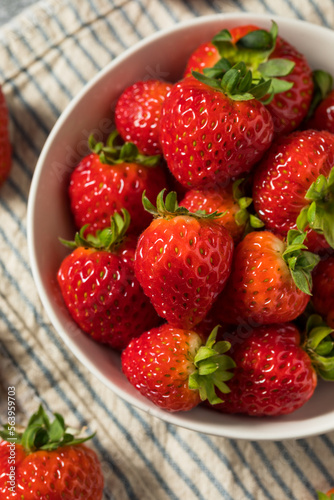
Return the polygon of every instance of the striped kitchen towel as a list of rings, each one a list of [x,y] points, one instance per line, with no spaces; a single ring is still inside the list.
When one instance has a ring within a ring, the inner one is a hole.
[[[101,459],[105,478],[104,500],[213,500],[311,500],[316,498],[315,489],[325,490],[334,485],[334,433],[311,438],[279,442],[254,442],[212,437],[167,424],[131,406],[113,394],[74,358],[52,327],[39,299],[32,276],[27,249],[27,204],[30,186],[36,163],[44,143],[53,125],[67,104],[96,73],[123,51],[148,35],[193,17],[217,13],[245,12],[266,13],[305,20],[328,27],[334,28],[334,0],[110,0],[44,0],[28,9],[0,30],[0,81],[9,106],[14,147],[12,173],[0,192],[0,418],[5,420],[7,386],[15,386],[17,397],[17,420],[25,421],[41,402],[48,410],[61,412],[73,426],[87,425],[90,430],[97,432],[92,444]]]

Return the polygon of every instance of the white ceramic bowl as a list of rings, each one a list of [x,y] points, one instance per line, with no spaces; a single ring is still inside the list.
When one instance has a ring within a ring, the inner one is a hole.
[[[304,407],[291,415],[280,418],[258,418],[225,415],[200,407],[187,413],[170,414],[161,410],[142,397],[127,381],[121,371],[120,358],[118,354],[96,343],[79,331],[66,310],[56,283],[56,274],[60,263],[67,251],[58,241],[58,235],[72,240],[74,233],[66,195],[69,174],[85,150],[87,135],[92,130],[106,132],[110,130],[112,113],[117,99],[123,89],[136,81],[153,75],[175,82],[181,75],[188,56],[200,43],[211,39],[220,29],[248,23],[269,29],[272,17],[279,25],[279,34],[305,54],[312,68],[321,68],[334,74],[334,60],[330,51],[334,44],[334,32],[324,28],[296,20],[250,14],[211,15],[194,19],[148,37],[124,53],[111,63],[83,88],[61,115],[46,142],[38,162],[32,183],[28,207],[28,240],[32,271],[41,300],[53,325],[68,347],[82,363],[115,393],[128,402],[165,421],[197,431],[225,437],[255,440],[298,438],[324,433],[334,429],[334,406],[333,387],[326,383],[319,383],[314,396]]]

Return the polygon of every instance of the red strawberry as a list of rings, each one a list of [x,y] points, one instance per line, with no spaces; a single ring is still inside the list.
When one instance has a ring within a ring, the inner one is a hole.
[[[88,334],[96,341],[107,344],[116,349],[123,349],[133,337],[138,336],[144,331],[159,324],[159,319],[153,307],[143,292],[134,274],[133,263],[135,247],[135,240],[123,238],[129,224],[129,214],[124,210],[124,221],[117,213],[113,216],[111,228],[103,230],[95,237],[89,236],[83,237],[84,228],[76,236],[75,242],[69,246],[74,250],[61,263],[58,273],[58,282],[66,305],[72,317],[82,330]]]
[[[250,92],[257,93],[257,87],[244,89],[247,82],[251,85],[243,64],[226,72],[221,80],[203,77],[203,82],[189,76],[174,86],[164,102],[160,124],[160,138],[163,152],[169,168],[178,181],[188,188],[227,186],[231,179],[249,171],[271,144],[273,135],[273,126],[271,116],[262,103],[255,99]]]
[[[327,96],[326,98],[322,100],[318,107],[316,109],[312,118],[308,123],[308,127],[313,128],[317,130],[326,130],[334,134],[334,88]]]
[[[206,68],[212,68],[221,58],[218,48],[215,44],[210,41],[202,44],[192,53],[187,62],[186,68],[184,72],[184,76],[189,76],[192,71],[202,72]],[[248,34],[250,32],[259,29],[257,26],[249,25],[243,26],[238,26],[234,28],[230,31],[231,38],[231,42],[234,44],[241,38]]]
[[[0,87],[0,185],[4,183],[9,174],[11,166],[11,156],[12,150],[10,142],[9,133],[9,124],[8,111],[4,95]]]
[[[225,381],[229,380],[232,375],[228,370],[235,366],[231,358],[224,353],[229,349],[230,344],[226,342],[215,343],[216,329],[212,332],[205,345],[201,335],[190,330],[181,329],[165,324],[159,327],[144,333],[138,338],[133,340],[122,353],[122,369],[131,384],[143,395],[156,405],[170,412],[187,411],[195,407],[203,400],[207,399],[213,404],[221,402],[215,395],[215,385],[222,392],[228,391]]]
[[[158,164],[160,157],[147,157],[139,154],[136,146],[130,143],[126,143],[121,146],[114,145],[117,132],[110,135],[105,148],[102,143],[96,143],[91,136],[90,145],[93,152],[82,159],[71,175],[69,190],[71,208],[77,228],[87,225],[86,233],[93,233],[108,226],[112,215],[124,208],[128,210],[131,216],[131,224],[130,231],[139,234],[152,220],[151,216],[143,209],[141,199],[144,189],[149,196],[156,197],[160,190],[166,186],[166,178],[163,167]]]
[[[115,112],[115,119],[116,127],[122,137],[125,141],[134,143],[142,153],[149,155],[156,155],[161,153],[161,149],[159,141],[159,125],[161,112],[161,108],[166,96],[172,87],[172,84],[158,80],[137,81],[125,90],[118,99]]]
[[[251,203],[253,199],[243,196],[240,186],[240,181],[236,181],[225,188],[209,188],[200,190],[196,189],[189,190],[185,195],[180,205],[186,208],[191,212],[195,212],[201,210],[209,214],[216,211],[224,214],[217,221],[225,227],[233,238],[235,244],[241,240],[249,223],[257,227],[264,225],[260,220],[253,215],[248,213],[247,208]]]
[[[273,118],[275,137],[285,135],[296,129],[305,117],[309,109],[312,97],[313,87],[312,72],[304,56],[286,41],[277,36],[277,26],[274,22],[270,32],[251,25],[238,26],[230,30],[223,30],[214,37],[211,43],[204,44],[191,55],[186,68],[185,74],[189,74],[192,70],[205,72],[205,68],[217,67],[221,62],[221,58],[226,58],[232,65],[242,60],[257,75],[272,78],[276,89],[272,100],[266,104]],[[205,57],[205,53],[212,53],[211,57]]]
[[[233,377],[228,384],[230,391],[224,398],[224,402],[216,405],[212,408],[225,413],[243,413],[253,416],[275,416],[292,413],[306,403],[313,395],[317,382],[317,374],[328,380],[334,380],[333,362],[334,358],[334,341],[327,340],[330,330],[311,317],[308,326],[309,332],[307,341],[301,345],[301,335],[296,326],[290,323],[285,323],[256,327],[249,326],[242,331],[241,329],[222,337],[231,341],[231,356],[236,364]],[[323,354],[326,345],[328,349],[327,354]]]
[[[327,241],[327,246],[334,246],[334,239],[332,233],[332,227],[334,223],[334,181],[332,169],[334,165],[334,135],[324,131],[305,130],[296,132],[280,139],[272,145],[266,156],[255,169],[253,187],[253,198],[255,209],[267,228],[284,235],[298,223],[298,227],[302,230],[309,226],[320,233],[320,240],[314,235],[309,239],[308,243],[310,250],[316,250],[317,245],[323,246],[323,235]]]
[[[214,301],[224,286],[230,272],[233,250],[233,241],[225,228],[215,221],[215,214],[206,215],[200,214],[193,214],[184,208],[178,207],[175,192],[169,192],[164,203],[162,190],[157,199],[157,209],[145,197],[144,205],[156,217],[149,226],[142,234],[138,242],[135,258],[135,270],[138,280],[160,316],[164,318],[173,326],[188,329],[199,323],[206,315]]]
[[[87,500],[101,500],[103,495],[103,475],[99,460],[95,452],[84,444],[90,437],[81,439],[73,436],[65,425],[62,416],[55,413],[53,422],[51,422],[41,406],[38,411],[31,418],[26,429],[23,433],[16,433],[12,427],[0,431],[0,435],[4,440],[0,442],[0,490],[1,500],[17,499],[28,500],[32,499],[49,500],[72,500],[76,498],[83,498]]]
[[[313,272],[313,295],[312,300],[315,311],[324,317],[328,325],[334,328],[334,256],[332,256],[319,263]]]
[[[269,231],[252,231],[237,246],[234,253],[231,275],[225,288],[218,298],[215,307],[221,321],[226,323],[239,324],[248,323],[252,326],[290,321],[298,317],[304,310],[308,303],[312,280],[310,272],[319,260],[316,255],[303,251],[306,247],[302,244],[305,236],[297,231],[291,231],[288,236],[288,244]]]

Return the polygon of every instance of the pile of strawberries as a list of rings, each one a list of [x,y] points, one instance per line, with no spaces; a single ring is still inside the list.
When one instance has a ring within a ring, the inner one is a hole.
[[[332,76],[320,70],[312,72],[304,56],[278,35],[277,25],[273,22],[270,31],[251,26],[239,26],[229,31],[224,29],[210,41],[198,47],[186,63],[183,77],[177,84],[155,80],[138,81],[120,94],[115,113],[116,130],[102,143],[90,138],[91,151],[72,172],[69,187],[70,206],[78,231],[73,242],[65,242],[72,251],[59,266],[58,280],[65,303],[75,322],[96,341],[121,351],[123,372],[133,386],[156,405],[168,411],[190,410],[201,403],[221,412],[276,416],[297,410],[312,397],[319,377],[334,381],[334,124],[334,96]]]

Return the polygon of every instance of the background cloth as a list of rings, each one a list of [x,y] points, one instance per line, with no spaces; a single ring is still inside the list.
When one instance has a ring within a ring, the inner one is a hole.
[[[266,13],[305,20],[328,27],[334,28],[334,0],[47,0],[30,7],[0,30],[0,80],[10,111],[14,149],[11,175],[0,191],[0,386],[0,419],[7,420],[7,386],[15,386],[17,395],[17,421],[25,421],[41,402],[48,411],[62,413],[72,426],[88,425],[89,431],[98,431],[91,444],[101,459],[105,480],[104,500],[210,500],[215,499],[238,500],[311,500],[316,498],[315,489],[325,491],[334,485],[334,433],[306,439],[278,442],[252,442],[219,438],[190,431],[167,424],[127,404],[112,393],[75,359],[55,332],[44,312],[32,278],[27,248],[26,219],[29,189],[37,160],[48,134],[62,111],[88,80],[120,53],[148,35],[196,16],[241,11]]]

